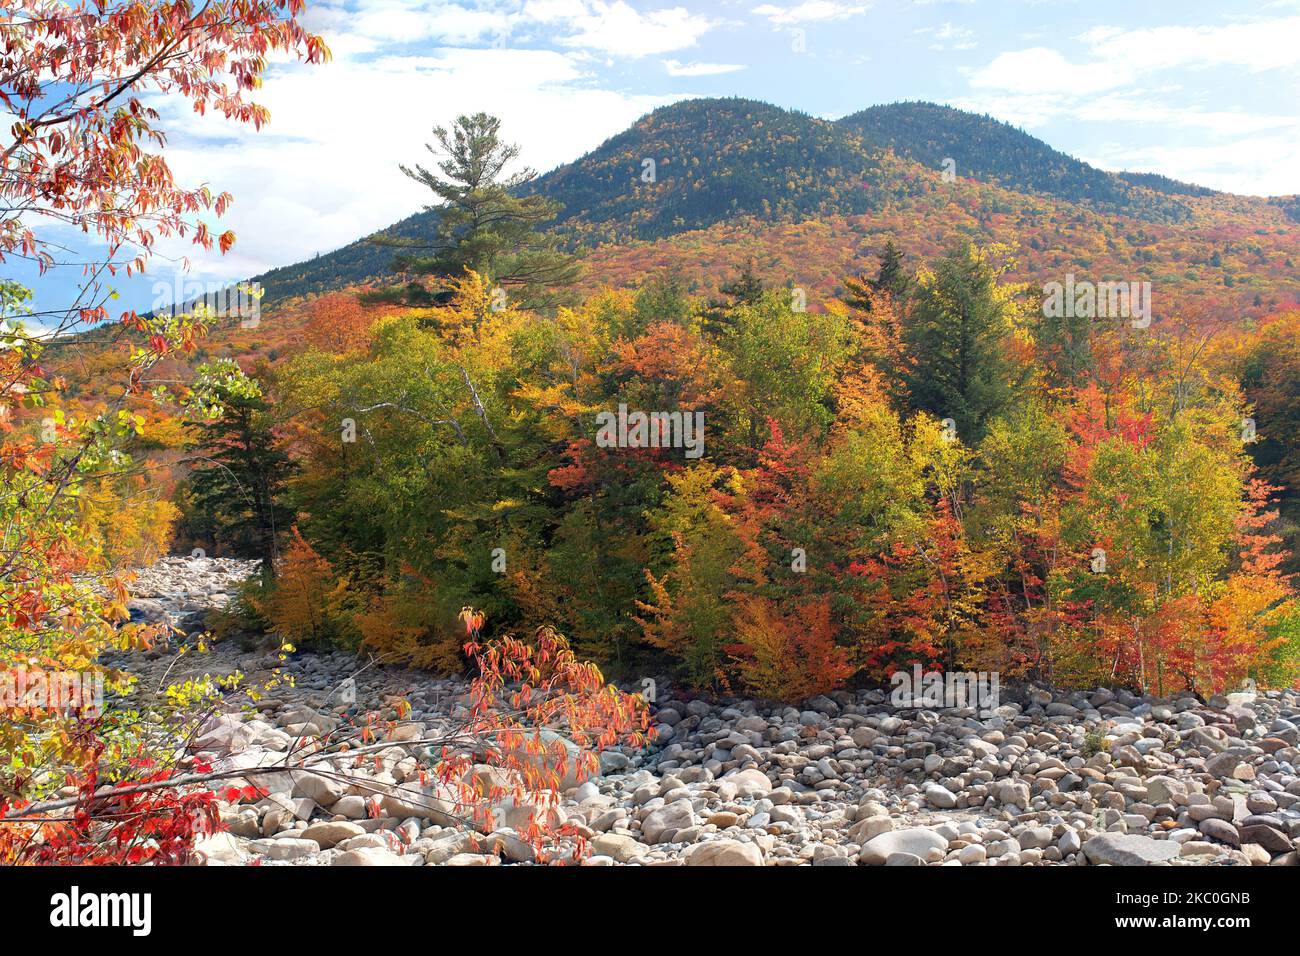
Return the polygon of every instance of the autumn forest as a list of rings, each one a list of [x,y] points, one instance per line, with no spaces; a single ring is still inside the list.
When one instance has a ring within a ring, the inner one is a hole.
[[[220,149],[173,150],[167,130],[186,121],[260,130],[262,80],[290,61],[327,73],[332,55],[300,0],[18,0],[0,21],[0,265],[0,864],[529,864],[552,861],[705,865],[1217,862],[1294,865],[1300,848],[1295,712],[1300,676],[1300,199],[1228,193],[1154,172],[1106,172],[988,114],[916,100],[871,106],[832,120],[742,97],[689,97],[655,107],[584,155],[537,174],[509,124],[470,95],[428,114],[427,152],[389,157],[392,176],[419,188],[424,208],[322,255],[214,284],[172,267],[174,250],[238,255],[222,184],[180,175]],[[889,699],[890,683],[911,675],[994,674],[1003,692],[979,704]],[[837,4],[806,4],[768,17],[854,16]],[[154,303],[132,309],[122,297],[156,279]],[[591,18],[632,6],[581,3]],[[81,277],[57,300],[71,258]]]

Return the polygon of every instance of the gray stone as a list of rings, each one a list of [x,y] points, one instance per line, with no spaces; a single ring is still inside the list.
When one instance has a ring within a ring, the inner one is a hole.
[[[935,852],[941,853],[946,850],[948,841],[941,835],[928,828],[914,827],[901,830],[895,830],[878,835],[864,845],[859,855],[859,862],[868,865],[883,865],[892,853],[910,853],[923,860]]]
[[[1227,821],[1215,818],[1203,820],[1199,825],[1199,829],[1203,834],[1221,842],[1240,847],[1241,839],[1236,827]]]
[[[280,838],[281,839],[259,840],[252,844],[253,848],[260,854],[277,861],[289,861],[316,855],[322,850],[321,846],[316,842],[310,839]]]
[[[659,843],[667,835],[694,825],[697,821],[691,803],[686,800],[678,800],[650,812],[642,822],[641,829],[646,842],[653,844]]]
[[[1162,863],[1179,856],[1180,845],[1171,841],[1159,841],[1150,837],[1134,834],[1104,833],[1089,839],[1083,843],[1082,849],[1090,863],[1124,866],[1144,866]]]
[[[711,839],[696,844],[688,848],[682,856],[687,866],[763,866],[763,857],[760,848],[752,843],[728,839]]]

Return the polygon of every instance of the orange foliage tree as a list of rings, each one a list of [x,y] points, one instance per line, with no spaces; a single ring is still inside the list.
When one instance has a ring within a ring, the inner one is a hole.
[[[54,262],[44,227],[72,227],[104,247],[101,260],[89,264],[80,294],[66,308],[48,313],[43,335],[6,325],[0,360],[0,520],[10,530],[0,557],[0,672],[33,667],[95,679],[104,647],[140,647],[159,637],[159,628],[127,624],[127,576],[114,572],[99,536],[87,533],[80,501],[91,498],[105,476],[119,476],[132,467],[128,451],[146,422],[124,403],[141,392],[147,373],[174,351],[191,348],[204,328],[197,316],[120,314],[109,331],[122,350],[115,352],[113,400],[84,419],[57,413],[36,424],[27,411],[57,403],[64,383],[59,371],[61,334],[110,321],[105,278],[123,266],[138,271],[162,237],[188,237],[199,246],[229,249],[235,237],[228,231],[215,238],[201,214],[224,212],[230,196],[176,183],[160,152],[165,135],[147,98],[155,93],[179,93],[198,113],[213,110],[234,121],[262,125],[267,111],[249,100],[272,53],[283,52],[314,63],[326,59],[327,49],[299,23],[301,0],[220,0],[197,7],[187,2],[20,0],[7,6],[0,24],[0,103],[13,120],[0,162],[0,260],[27,259],[44,271]],[[178,862],[185,842],[206,824],[202,807],[174,801],[130,803],[130,812],[94,791],[142,776],[169,776],[173,767],[151,755],[145,735],[95,706],[55,707],[50,701],[24,701],[22,718],[0,724],[0,820],[0,859],[9,862],[38,846],[46,861],[140,862],[136,837],[150,832],[168,848],[156,862]],[[6,822],[29,815],[32,802],[65,785],[83,794],[74,819],[41,817],[37,828]],[[0,305],[6,319],[25,313],[23,291],[3,281]],[[163,832],[178,811],[186,814],[184,823]]]
[[[641,748],[646,742],[650,715],[643,699],[606,683],[596,665],[578,659],[563,636],[549,627],[539,628],[530,643],[508,635],[490,641],[482,638],[483,614],[467,607],[461,614],[468,636],[464,649],[479,671],[469,690],[469,716],[462,733],[473,746],[442,746],[435,775],[479,829],[493,829],[503,808],[523,807],[525,820],[516,832],[538,847],[562,837],[576,837],[575,856],[586,850],[579,831],[556,814],[562,792],[597,773],[599,751],[618,745]]]

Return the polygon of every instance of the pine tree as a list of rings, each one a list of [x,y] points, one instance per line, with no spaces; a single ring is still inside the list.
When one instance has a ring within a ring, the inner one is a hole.
[[[277,553],[277,537],[291,526],[294,513],[281,501],[286,480],[293,471],[293,463],[274,441],[268,405],[255,383],[237,376],[213,375],[210,366],[198,369],[205,404],[223,408],[224,414],[216,418],[201,417],[186,422],[194,436],[188,447],[197,463],[189,478],[189,513],[186,520],[195,536],[212,542],[215,548],[262,559],[264,577],[271,578]]]
[[[992,417],[1009,409],[1022,387],[1026,371],[1016,363],[1012,327],[1005,302],[998,293],[996,277],[981,253],[966,243],[935,263],[934,272],[918,277],[904,314],[901,332],[903,347],[912,360],[902,374],[910,408],[955,421],[960,438],[967,443],[979,441]]]
[[[754,261],[751,257],[737,276],[719,287],[719,291],[731,299],[732,305],[757,303],[761,297],[765,287],[761,279],[754,271]]]
[[[869,312],[872,307],[872,297],[883,292],[888,293],[899,301],[907,295],[911,281],[903,265],[903,254],[893,240],[888,239],[879,256],[880,263],[875,278],[869,278],[864,274],[847,278],[843,282],[845,292],[844,303],[854,308]]]
[[[732,326],[734,309],[739,306],[754,305],[760,301],[766,286],[754,270],[754,261],[752,256],[736,276],[720,285],[718,291],[727,298],[710,300],[702,315],[704,328],[710,333],[717,334]]]
[[[500,120],[483,112],[459,117],[451,128],[434,127],[435,143],[425,145],[432,155],[444,157],[433,170],[420,165],[399,167],[405,175],[430,189],[438,201],[426,208],[439,216],[432,244],[381,237],[379,243],[413,250],[393,262],[397,271],[446,278],[460,278],[471,269],[498,287],[509,289],[520,304],[536,308],[554,303],[556,289],[574,284],[580,272],[576,258],[560,249],[557,239],[540,231],[559,214],[562,205],[539,194],[526,192],[536,172],[526,168],[506,176],[505,170],[519,157],[519,147],[500,140]],[[416,249],[429,251],[427,255],[416,254]]]

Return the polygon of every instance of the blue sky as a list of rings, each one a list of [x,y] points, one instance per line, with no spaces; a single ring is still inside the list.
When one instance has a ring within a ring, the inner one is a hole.
[[[339,0],[309,4],[307,23],[325,36],[336,57],[324,67],[276,61],[258,98],[271,109],[271,123],[259,133],[191,113],[182,103],[158,101],[171,135],[167,154],[178,179],[233,191],[237,201],[223,223],[238,234],[236,249],[225,257],[166,246],[146,278],[124,286],[124,302],[147,308],[155,281],[171,286],[184,254],[194,279],[210,282],[238,278],[334,249],[420,208],[427,196],[398,172],[397,163],[421,160],[430,128],[463,112],[486,110],[502,117],[507,137],[521,143],[525,160],[539,171],[578,157],[656,106],[695,96],[741,95],[834,118],[874,104],[919,98],[992,114],[1102,168],[1153,171],[1226,190],[1265,195],[1300,193],[1300,0],[1230,4],[1192,0],[874,0],[715,0],[711,3],[627,0]],[[68,278],[38,281],[41,302],[65,288]]]

